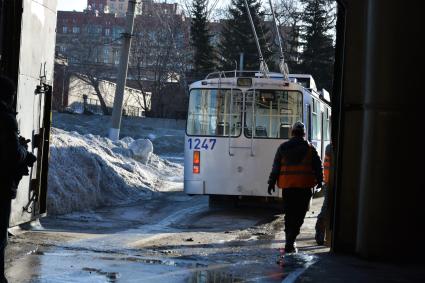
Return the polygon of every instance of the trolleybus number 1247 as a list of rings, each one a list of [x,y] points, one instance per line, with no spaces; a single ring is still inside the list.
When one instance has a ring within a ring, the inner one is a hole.
[[[213,150],[215,146],[217,140],[215,139],[210,139],[206,138],[202,139],[196,138],[195,139],[189,138],[188,141],[189,149],[192,150],[192,149],[199,150]]]

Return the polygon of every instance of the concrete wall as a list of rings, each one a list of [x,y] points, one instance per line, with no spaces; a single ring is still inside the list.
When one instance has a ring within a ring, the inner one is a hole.
[[[333,251],[354,253],[368,259],[405,262],[424,261],[425,246],[422,242],[425,237],[425,233],[422,228],[425,217],[423,206],[425,194],[425,181],[423,174],[425,155],[425,148],[419,134],[423,129],[423,106],[425,102],[422,85],[423,69],[422,62],[419,58],[423,53],[423,46],[416,37],[423,32],[422,17],[422,10],[404,1],[366,0],[345,0],[345,40],[343,44],[343,64],[341,78],[341,91],[339,99],[332,101],[339,101],[338,127],[336,186],[336,199],[333,246]],[[398,15],[406,15],[401,22]]]
[[[365,42],[364,35],[366,31],[366,23],[364,19],[366,16],[366,7],[367,0],[360,0],[356,1],[350,1],[349,5],[347,4],[345,12],[345,30],[339,30],[338,38],[338,42],[344,50],[344,66],[342,70],[342,76],[340,79],[343,86],[341,97],[331,99],[334,106],[338,108],[335,112],[334,121],[339,123],[338,131],[332,131],[337,135],[336,144],[338,165],[337,172],[338,179],[336,185],[337,193],[335,201],[335,230],[333,241],[335,251],[340,252],[354,252],[356,244],[357,230],[357,215],[358,209],[359,179],[361,167],[363,112],[362,104],[364,99],[364,78],[363,73],[365,53],[364,46]],[[341,17],[339,24],[343,25],[343,20]]]
[[[45,105],[45,93],[35,93],[35,91],[41,80],[52,86],[53,78],[55,39],[56,15],[57,0],[51,0],[40,1],[30,0],[24,0],[21,28],[21,41],[19,61],[19,68],[16,111],[18,112],[17,118],[21,135],[33,141],[29,145],[29,150],[38,156],[39,160],[34,166],[29,176],[25,176],[20,183],[17,198],[13,201],[10,225],[12,226],[32,220],[37,215],[38,209],[36,203],[29,201],[33,193],[31,190],[30,182],[39,183],[38,169],[41,169],[41,151],[34,142],[34,136],[38,134],[42,131],[45,107],[50,107]],[[28,206],[29,211],[22,210],[24,206]]]

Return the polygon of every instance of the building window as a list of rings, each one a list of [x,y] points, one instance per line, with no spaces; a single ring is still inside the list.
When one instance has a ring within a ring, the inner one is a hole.
[[[62,52],[66,52],[66,47],[64,46],[60,46],[60,51]]]
[[[78,27],[73,27],[72,31],[74,32],[72,33],[80,33],[80,28]]]
[[[120,56],[119,51],[118,49],[114,49],[113,51],[114,63],[116,65],[120,64],[119,63],[119,54]]]
[[[110,34],[110,29],[108,28],[106,29],[105,30],[105,36],[109,36]]]
[[[62,33],[67,33],[68,29],[67,30],[67,26],[63,26],[62,31],[64,32]]]

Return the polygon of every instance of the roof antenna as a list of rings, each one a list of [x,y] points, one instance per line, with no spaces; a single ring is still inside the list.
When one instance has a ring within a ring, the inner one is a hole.
[[[273,17],[273,21],[276,28],[276,34],[278,39],[280,52],[280,58],[279,67],[280,71],[283,75],[284,80],[288,81],[288,74],[289,72],[287,64],[285,63],[283,51],[281,35],[278,27],[274,10],[271,0],[269,0],[269,2],[271,10]]]
[[[247,11],[251,25],[255,39],[259,55],[260,65],[260,71],[264,73],[265,76],[268,77],[269,70],[267,65],[262,54],[261,48],[259,42],[259,41],[256,30],[254,24],[249,8],[248,4],[246,0],[244,0]]]

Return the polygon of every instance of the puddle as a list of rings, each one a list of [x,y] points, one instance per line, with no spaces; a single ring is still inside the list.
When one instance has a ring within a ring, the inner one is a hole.
[[[187,283],[233,283],[246,282],[245,280],[234,275],[222,271],[218,271],[202,270],[203,271],[198,271],[193,274],[188,280]]]
[[[113,257],[103,256],[97,258],[101,260],[118,261],[116,260],[122,261],[138,263],[145,264],[157,265],[174,266],[183,266],[183,264],[175,261],[171,259],[164,259],[166,260],[159,259],[145,258],[133,256],[123,257]]]
[[[317,256],[301,253],[296,254],[292,254],[286,255],[280,260],[279,265],[282,270],[285,274],[284,279],[282,282],[287,283],[291,283],[296,281],[299,276],[303,273],[312,265],[317,261]]]
[[[316,262],[316,256],[302,253],[297,253],[293,254],[288,254],[284,256],[282,264],[285,268],[291,269],[307,268],[311,265]]]
[[[108,282],[116,282],[116,281],[119,277],[119,273],[115,272],[107,272],[100,270],[102,269],[90,268],[86,267],[81,270],[91,273],[89,274],[94,273],[104,276],[108,279]]]
[[[296,276],[301,270],[303,271],[317,260],[317,256],[301,253],[284,256],[284,265],[275,264],[276,254],[274,250],[264,250],[265,253],[240,254],[232,252],[231,254],[220,254],[216,253],[209,256],[163,257],[131,255],[64,249],[56,249],[52,251],[45,251],[37,250],[18,262],[7,272],[12,282],[41,282],[45,283],[68,282],[104,282],[113,283],[117,282],[130,283],[134,282],[187,283],[231,283],[246,282],[281,283],[284,279]],[[23,268],[27,273],[21,272]]]

